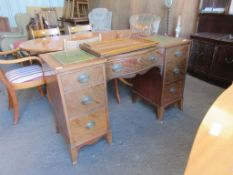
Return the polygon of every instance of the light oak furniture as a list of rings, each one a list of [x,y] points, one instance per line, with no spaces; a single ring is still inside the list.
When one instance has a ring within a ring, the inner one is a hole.
[[[232,100],[233,96],[233,85],[232,85],[220,95],[211,107],[205,116],[199,128],[194,141],[184,175],[229,175],[233,174],[232,164],[233,162],[233,151],[232,147],[233,143],[233,104]]]
[[[7,90],[8,95],[9,109],[13,108],[14,112],[14,124],[17,124],[19,119],[19,108],[18,99],[16,93],[17,90],[23,90],[37,87],[40,93],[44,96],[43,90],[42,90],[41,86],[45,84],[44,77],[43,78],[44,73],[42,71],[41,66],[37,65],[31,65],[23,67],[17,68],[16,68],[12,70],[5,72],[1,69],[0,70],[0,80],[5,86]],[[13,64],[22,63],[28,61],[36,60],[36,61],[40,62],[40,59],[37,57],[26,57],[24,58],[20,58],[12,60],[0,60],[0,65]],[[0,56],[12,54],[16,54],[19,50],[17,49],[15,50],[0,52]]]
[[[51,104],[54,112],[57,131],[63,135],[68,145],[73,164],[77,164],[77,155],[81,147],[96,142],[100,137],[105,137],[109,144],[113,141],[109,124],[107,94],[106,86],[105,59],[97,59],[92,54],[92,58],[86,61],[67,63],[69,64],[64,64],[58,61],[53,53],[40,55],[44,62],[43,66],[47,63],[46,67],[50,67],[52,72],[51,76],[45,76],[48,92],[50,94]],[[74,50],[72,51],[59,52],[55,54],[62,54],[61,59],[75,57],[77,60],[81,58],[75,55],[76,52],[83,52],[85,51]]]
[[[91,31],[92,29],[91,25],[77,25],[75,26],[68,26],[68,29],[69,35],[76,34],[78,33]]]
[[[33,37],[33,39],[46,37],[53,36],[59,36],[60,34],[60,30],[57,26],[57,28],[46,29],[40,30],[36,30],[30,29],[32,37]]]

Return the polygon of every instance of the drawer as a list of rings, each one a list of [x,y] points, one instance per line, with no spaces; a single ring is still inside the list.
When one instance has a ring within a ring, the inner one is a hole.
[[[117,56],[111,57],[109,63],[108,61],[106,65],[107,79],[111,79],[119,77],[129,77],[129,75],[137,73],[142,72],[155,66],[163,64],[163,49],[147,49],[147,50],[129,53],[130,54],[125,54]]]
[[[94,109],[99,108],[106,105],[106,89],[104,84],[100,84],[102,85],[92,86],[94,87],[78,90],[78,89],[65,92],[64,94],[65,98],[66,107],[69,119],[70,118],[78,117]]]
[[[108,123],[107,110],[104,108],[97,111],[88,115],[86,115],[80,118],[74,119],[76,120],[71,121],[70,126],[71,130],[72,140],[74,143],[79,144],[83,143],[91,139],[95,138],[99,135],[107,131],[108,129]]]
[[[166,52],[166,56],[167,62],[172,61],[179,61],[181,59],[187,59],[188,55],[189,47],[189,45],[185,45],[176,47],[168,48]]]
[[[184,81],[178,81],[178,82],[171,84],[165,86],[164,93],[164,103],[166,104],[178,97],[182,96],[183,88]]]
[[[181,79],[185,77],[186,69],[186,61],[187,60],[183,59],[179,61],[175,61],[169,62],[167,63],[166,68],[165,79],[166,83],[178,80],[179,79]]]
[[[64,91],[66,91],[70,89],[76,89],[87,88],[95,85],[100,84],[104,82],[104,77],[103,66],[105,65],[97,65],[99,66],[94,66],[83,69],[77,70],[79,71],[70,72],[61,75],[62,86],[63,86]]]

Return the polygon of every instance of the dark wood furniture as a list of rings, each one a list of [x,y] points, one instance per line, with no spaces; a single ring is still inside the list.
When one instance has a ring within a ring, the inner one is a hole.
[[[199,7],[200,13],[223,13],[228,14],[229,12],[230,7],[231,3],[232,0],[200,0],[200,5]]]
[[[232,54],[233,42],[233,24],[229,21],[233,21],[233,15],[219,14],[199,14],[199,22],[198,24],[197,33],[191,35],[192,43],[191,52],[189,62],[189,72],[194,75],[199,76],[197,77],[203,78],[223,86],[227,86],[230,85],[233,79],[233,58]]]
[[[133,95],[133,101],[136,101],[138,97],[140,97],[147,101],[151,104],[156,107],[157,114],[157,118],[161,120],[163,119],[164,111],[166,107],[172,104],[178,104],[178,106],[182,111],[183,107],[183,94],[185,79],[187,60],[189,52],[189,41],[179,39],[169,38],[164,42],[160,42],[159,47],[158,53],[163,60],[163,64],[161,64],[161,67],[155,67],[146,73],[142,75],[137,75],[133,80],[133,85],[132,89]]]
[[[0,17],[0,32],[10,32],[10,28],[9,21],[7,17]]]

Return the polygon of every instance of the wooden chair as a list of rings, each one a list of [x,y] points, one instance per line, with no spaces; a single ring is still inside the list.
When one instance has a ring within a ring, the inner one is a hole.
[[[89,32],[87,31],[92,31],[92,26],[90,25],[78,25],[74,26],[68,26],[68,29],[69,35],[80,33]]]
[[[51,36],[58,36],[60,35],[60,31],[58,27],[56,28],[47,29],[41,30],[36,30],[30,29],[31,34],[33,39],[46,37]]]
[[[5,72],[1,69],[0,70],[0,81],[2,81],[6,88],[8,95],[8,99],[9,109],[13,108],[14,112],[14,124],[17,124],[19,119],[19,107],[18,100],[16,95],[16,91],[19,90],[27,89],[37,87],[39,91],[43,96],[44,94],[41,87],[41,86],[45,84],[43,73],[41,66],[37,65],[31,65],[23,67],[17,68],[16,68],[12,70]],[[22,62],[35,60],[39,62],[40,64],[40,59],[37,57],[26,57],[24,58],[20,58],[12,60],[0,60],[0,65],[13,64],[22,63]],[[14,54],[19,51],[18,50],[18,49],[14,50],[5,52],[0,52],[0,56],[8,55],[10,54]]]

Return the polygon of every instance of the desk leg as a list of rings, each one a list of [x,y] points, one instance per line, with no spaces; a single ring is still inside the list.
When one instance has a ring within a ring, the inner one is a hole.
[[[164,112],[164,107],[162,106],[157,106],[156,113],[157,111],[157,118],[160,122],[163,118]]]
[[[182,112],[183,110],[183,97],[181,100],[177,102],[178,106],[178,107]]]
[[[80,148],[81,147],[77,147],[73,148],[70,148],[70,155],[72,160],[72,164],[75,165],[77,164],[77,158]]]
[[[119,92],[118,79],[113,79],[114,87],[114,92],[116,100],[119,105],[120,102],[120,96]]]

